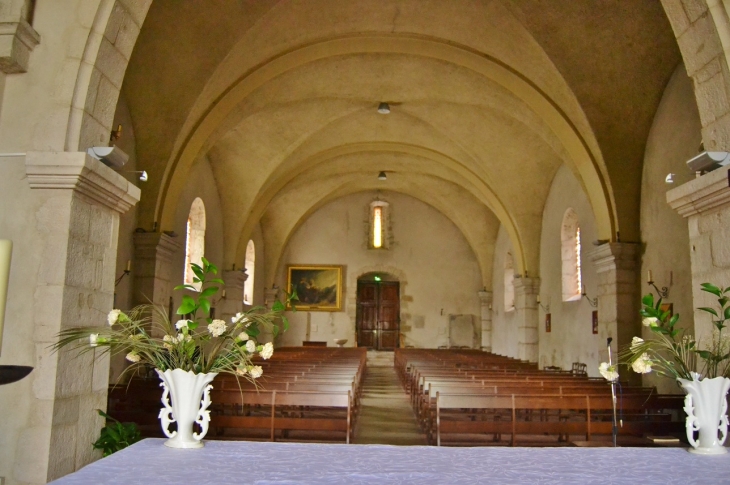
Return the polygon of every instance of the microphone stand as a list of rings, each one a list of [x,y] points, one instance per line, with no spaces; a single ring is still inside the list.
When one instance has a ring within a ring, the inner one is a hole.
[[[613,420],[612,425],[612,430],[613,446],[616,447],[617,445],[617,436],[618,432],[617,419],[616,408],[617,404],[616,393],[616,381],[612,379],[611,383],[612,399]],[[611,346],[612,338],[607,338],[608,356],[608,360],[609,366],[612,366],[612,359]]]

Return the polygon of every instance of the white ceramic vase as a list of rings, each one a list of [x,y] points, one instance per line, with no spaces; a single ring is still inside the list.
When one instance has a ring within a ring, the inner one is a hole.
[[[693,380],[677,379],[686,393],[684,410],[687,414],[686,425],[687,438],[692,447],[689,451],[694,453],[714,455],[728,453],[723,445],[727,435],[728,425],[726,396],[730,387],[730,378],[720,377],[699,380],[697,376],[693,374]],[[699,432],[698,439],[695,439],[695,432]]]
[[[162,371],[155,369],[162,382],[160,385],[163,389],[162,400],[163,407],[160,411],[159,416],[164,434],[169,438],[164,444],[169,447],[176,448],[203,448],[202,438],[207,434],[210,418],[210,413],[207,409],[211,402],[209,391],[214,387],[209,383],[216,377],[217,373],[204,373],[198,374],[180,369]],[[194,422],[201,426],[201,433],[193,432]],[[172,422],[177,423],[177,430],[170,432],[168,428]]]

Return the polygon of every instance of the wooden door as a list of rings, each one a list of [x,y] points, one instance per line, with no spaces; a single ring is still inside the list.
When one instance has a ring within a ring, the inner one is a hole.
[[[358,346],[372,348],[378,350],[392,350],[399,346],[399,282],[382,282],[358,281],[358,291],[356,323],[357,331]]]

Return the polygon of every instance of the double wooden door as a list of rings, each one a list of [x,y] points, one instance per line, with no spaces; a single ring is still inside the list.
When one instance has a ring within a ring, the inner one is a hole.
[[[400,320],[399,282],[391,282],[358,281],[357,296],[357,309],[356,322],[358,346],[372,348],[378,350],[392,350],[399,346],[400,334],[399,328]]]

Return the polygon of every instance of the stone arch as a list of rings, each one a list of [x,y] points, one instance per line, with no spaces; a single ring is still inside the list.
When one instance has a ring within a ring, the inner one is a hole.
[[[730,100],[730,79],[727,74],[730,63],[730,19],[727,4],[721,0],[689,0],[677,1],[663,0],[662,3],[677,40],[687,73],[693,80],[695,97],[700,115],[704,145],[707,150],[726,150],[730,149]]]
[[[89,33],[80,63],[71,101],[65,144],[65,151],[82,151],[91,146],[107,145],[109,139],[117,103],[125,73],[135,44],[152,1],[141,2],[130,0],[102,0],[97,9]]]

